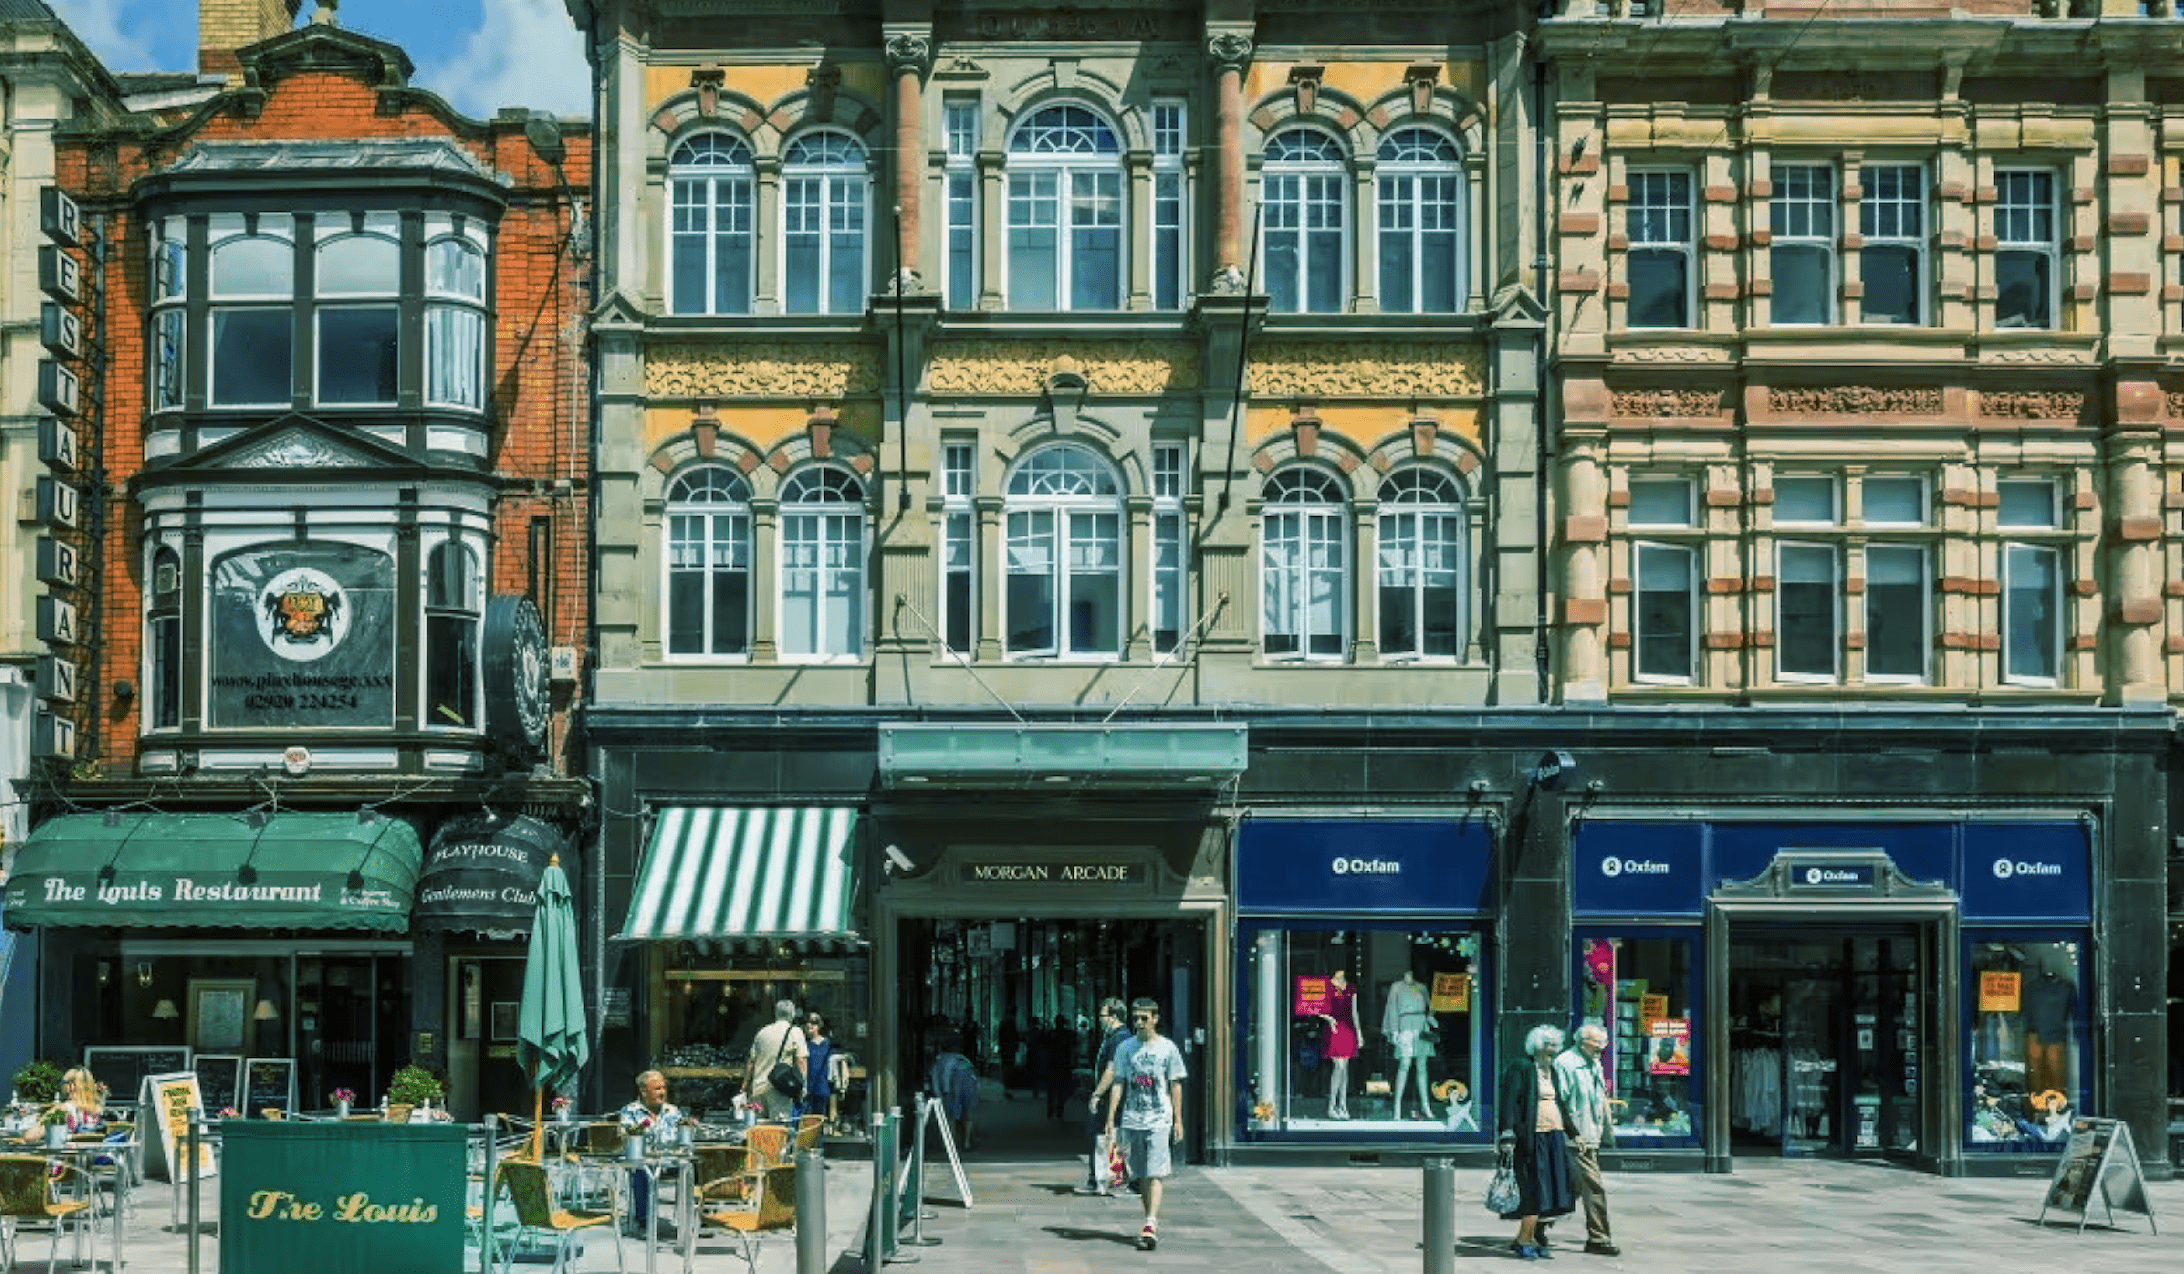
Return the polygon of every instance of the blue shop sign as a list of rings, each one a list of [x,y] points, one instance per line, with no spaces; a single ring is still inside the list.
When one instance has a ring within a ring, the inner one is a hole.
[[[1965,920],[2088,921],[2091,915],[2090,829],[2080,822],[2040,822],[2036,823],[1983,823],[1966,825],[1960,893]]]
[[[1757,823],[1721,822],[1710,825],[1710,885],[1750,880],[1768,870],[1779,855],[1795,860],[1802,850],[1863,850],[1887,854],[1900,874],[1914,881],[1956,884],[1956,854],[1961,823],[1935,821],[1891,823]]]
[[[1701,916],[1705,894],[1704,845],[1706,825],[1695,822],[1649,823],[1596,820],[1581,822],[1574,831],[1572,858],[1572,910],[1579,915],[1610,916]]]
[[[1247,914],[1477,914],[1492,907],[1493,834],[1484,820],[1448,821],[1348,820],[1326,821],[1251,819],[1241,826],[1237,854],[1238,909]]]
[[[1787,882],[1791,889],[1840,890],[1872,890],[1877,886],[1880,876],[1873,862],[1856,863],[1804,860],[1793,857],[1788,860]]]

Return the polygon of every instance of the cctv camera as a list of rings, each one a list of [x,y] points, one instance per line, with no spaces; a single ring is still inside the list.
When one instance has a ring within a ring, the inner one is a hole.
[[[884,852],[891,866],[897,871],[908,872],[914,869],[915,862],[896,845],[889,844],[884,847]]]

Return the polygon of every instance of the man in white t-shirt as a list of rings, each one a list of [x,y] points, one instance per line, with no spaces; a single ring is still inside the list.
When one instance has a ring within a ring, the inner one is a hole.
[[[745,1087],[746,1097],[759,1105],[762,1117],[770,1121],[786,1120],[794,1115],[797,1101],[808,1086],[806,1066],[808,1052],[804,1034],[795,1022],[799,1010],[794,1002],[786,999],[777,1003],[775,1021],[757,1032],[747,1053]],[[786,1094],[776,1091],[769,1079],[775,1065],[787,1065],[795,1071],[800,1081],[796,1093]]]
[[[1139,1249],[1152,1250],[1157,1246],[1157,1217],[1164,1178],[1172,1174],[1171,1145],[1183,1140],[1182,1082],[1187,1073],[1181,1054],[1173,1042],[1157,1033],[1158,1007],[1154,1000],[1140,997],[1131,1004],[1130,1021],[1136,1034],[1117,1048],[1112,1064],[1115,1082],[1110,1089],[1106,1128],[1112,1137],[1120,1126],[1124,1158],[1130,1175],[1141,1187],[1145,1221],[1137,1242]]]

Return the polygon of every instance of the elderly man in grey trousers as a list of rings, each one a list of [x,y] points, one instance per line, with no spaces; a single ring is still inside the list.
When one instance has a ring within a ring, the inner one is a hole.
[[[1613,1125],[1600,1058],[1609,1039],[1603,1026],[1588,1022],[1577,1029],[1575,1044],[1557,1057],[1554,1063],[1555,1083],[1574,1126],[1568,1130],[1575,1191],[1583,1207],[1587,1232],[1586,1253],[1611,1256],[1620,1255],[1612,1239],[1605,1190],[1599,1160],[1600,1149],[1613,1144]]]

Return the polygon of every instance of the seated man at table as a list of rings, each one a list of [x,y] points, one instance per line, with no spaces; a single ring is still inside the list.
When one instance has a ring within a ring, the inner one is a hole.
[[[794,1117],[797,1101],[808,1086],[807,1062],[808,1048],[804,1034],[797,1024],[798,1010],[794,1001],[783,999],[776,1004],[776,1020],[756,1033],[745,1059],[746,1097],[759,1106],[761,1117],[769,1121],[781,1121]],[[776,1090],[769,1077],[777,1065],[785,1065],[793,1070],[799,1081],[795,1093],[784,1093]]]
[[[648,1141],[648,1149],[664,1148],[674,1142],[684,1115],[679,1108],[666,1101],[667,1083],[659,1070],[647,1070],[638,1076],[636,1082],[638,1098],[621,1109],[619,1116],[625,1135],[641,1135]],[[624,1222],[624,1233],[634,1237],[643,1238],[651,1208],[651,1179],[643,1170],[631,1172],[632,1206]],[[657,1224],[660,1239],[671,1241],[677,1238],[676,1226],[663,1217]]]

